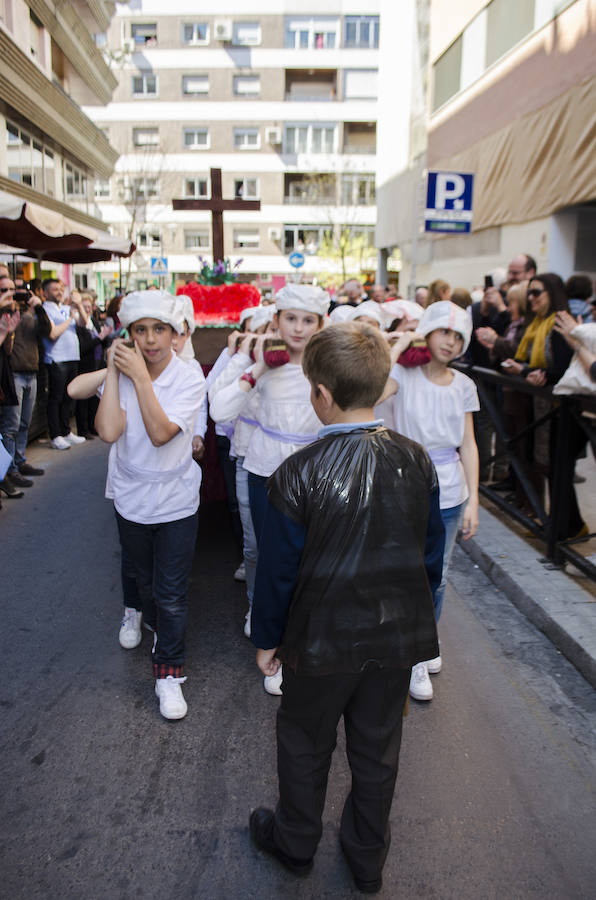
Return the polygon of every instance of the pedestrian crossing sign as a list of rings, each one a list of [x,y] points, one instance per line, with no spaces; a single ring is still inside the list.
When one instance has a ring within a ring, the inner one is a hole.
[[[167,257],[151,257],[151,275],[168,275],[168,261]]]

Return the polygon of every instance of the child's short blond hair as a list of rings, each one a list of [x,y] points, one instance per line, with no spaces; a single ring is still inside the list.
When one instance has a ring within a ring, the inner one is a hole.
[[[333,325],[313,335],[305,348],[302,364],[304,372],[315,389],[320,383],[330,391],[336,404],[343,410],[373,407],[383,392],[390,370],[390,355],[387,341],[382,337],[378,329],[368,325],[347,322]]]

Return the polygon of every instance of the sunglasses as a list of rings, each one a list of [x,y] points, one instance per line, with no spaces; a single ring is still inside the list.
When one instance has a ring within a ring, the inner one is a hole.
[[[539,297],[543,292],[544,294],[544,289],[532,289],[527,291],[527,297],[528,299],[535,298]]]

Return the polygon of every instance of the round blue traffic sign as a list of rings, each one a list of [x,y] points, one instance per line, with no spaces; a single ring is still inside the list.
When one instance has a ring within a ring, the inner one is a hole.
[[[291,253],[289,257],[289,264],[295,268],[299,268],[303,266],[305,262],[305,256],[301,253],[297,251]]]

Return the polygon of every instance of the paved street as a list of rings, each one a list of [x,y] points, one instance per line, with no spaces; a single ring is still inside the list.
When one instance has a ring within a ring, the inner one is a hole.
[[[311,877],[299,882],[251,847],[246,830],[250,808],[275,799],[274,717],[278,701],[263,692],[251,645],[242,635],[244,590],[231,579],[238,561],[220,509],[205,510],[192,577],[186,694],[190,715],[180,723],[161,720],[153,688],[147,635],[138,650],[122,651],[117,639],[120,612],[119,555],[112,507],[103,497],[107,448],[97,440],[62,454],[37,445],[30,458],[48,468],[22,501],[4,501],[0,522],[3,679],[0,689],[0,896],[17,900],[88,898],[215,898],[345,898],[357,895],[338,848],[337,824],[349,780],[341,739],[331,773],[322,840]],[[528,899],[571,900],[594,897],[596,887],[596,695],[572,666],[519,614],[460,550],[455,552],[452,583],[440,629],[445,670],[433,680],[436,698],[429,704],[412,703],[405,724],[398,790],[392,813],[393,838],[381,898]]]

